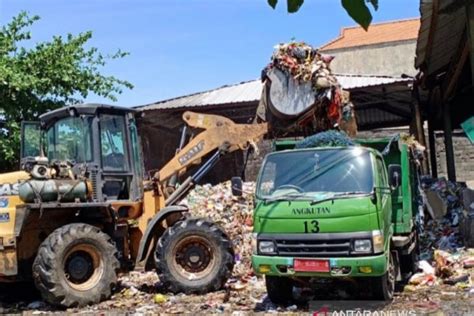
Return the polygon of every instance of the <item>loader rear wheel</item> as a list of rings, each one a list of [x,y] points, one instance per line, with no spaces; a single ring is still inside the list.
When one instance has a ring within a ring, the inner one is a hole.
[[[111,238],[96,227],[85,224],[70,224],[57,229],[44,240],[39,249],[33,265],[33,279],[44,300],[53,305],[66,307],[83,306],[97,303],[110,297],[117,280],[116,272],[119,267],[119,263],[116,257],[117,250],[112,243]]]
[[[196,218],[191,218],[178,222],[167,229],[157,243],[155,254],[156,265],[160,280],[165,289],[174,293],[179,292],[201,294],[221,289],[231,275],[234,263],[234,253],[230,241],[224,232],[215,224],[207,220]]]

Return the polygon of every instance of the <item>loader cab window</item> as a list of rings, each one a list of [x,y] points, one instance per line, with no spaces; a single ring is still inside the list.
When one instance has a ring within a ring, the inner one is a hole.
[[[102,162],[104,170],[123,171],[127,170],[125,155],[125,124],[123,116],[111,115],[102,115],[100,121],[101,148]]]
[[[92,162],[92,146],[91,129],[92,117],[68,117],[58,121],[47,130],[47,155],[50,161],[53,160],[72,160],[77,163]]]
[[[41,131],[39,122],[22,122],[21,129],[21,158],[29,157],[33,157],[40,156],[41,152],[40,153],[41,141]]]

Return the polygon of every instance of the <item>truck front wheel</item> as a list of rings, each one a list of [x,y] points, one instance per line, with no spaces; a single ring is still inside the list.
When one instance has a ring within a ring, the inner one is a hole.
[[[86,224],[77,223],[63,226],[57,229],[46,238],[40,246],[32,268],[34,281],[44,300],[51,304],[66,307],[81,306],[98,303],[110,297],[117,280],[116,271],[119,267],[119,263],[116,257],[117,250],[112,243],[111,238],[96,227]]]
[[[268,276],[268,274],[265,278],[267,293],[269,298],[273,303],[285,305],[291,303],[293,299],[293,282],[290,278],[273,276]]]
[[[392,300],[394,295],[396,278],[397,276],[397,266],[395,263],[394,253],[390,252],[388,265],[387,272],[383,276],[375,278],[373,286],[373,290],[375,298],[386,301]]]
[[[232,274],[234,263],[234,254],[231,243],[226,234],[215,224],[207,220],[196,218],[191,218],[179,222],[168,228],[157,242],[155,256],[156,268],[164,288],[174,293],[180,292],[202,294],[221,289]]]

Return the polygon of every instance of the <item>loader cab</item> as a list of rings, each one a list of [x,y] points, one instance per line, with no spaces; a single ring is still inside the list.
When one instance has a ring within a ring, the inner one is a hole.
[[[135,121],[135,110],[114,106],[91,104],[65,107],[40,115],[40,122],[25,122],[22,126],[21,158],[23,163],[36,156],[46,156],[50,164],[57,162],[71,163],[75,177],[87,177],[92,185],[93,198],[94,202],[118,201],[122,200],[131,201],[140,201],[143,194],[143,162],[137,129]]]

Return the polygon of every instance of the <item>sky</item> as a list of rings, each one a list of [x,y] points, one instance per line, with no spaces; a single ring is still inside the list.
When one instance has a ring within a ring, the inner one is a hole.
[[[41,17],[31,28],[33,42],[49,41],[54,35],[76,34],[90,30],[94,34],[88,45],[96,47],[103,53],[113,53],[119,49],[131,53],[126,58],[112,61],[102,69],[102,73],[130,81],[135,87],[122,93],[116,103],[90,94],[85,101],[131,106],[143,105],[175,97],[259,78],[261,71],[269,61],[275,44],[292,40],[304,41],[318,47],[337,37],[342,27],[355,25],[342,7],[339,0],[306,0],[299,12],[292,14],[286,13],[286,0],[280,0],[276,10],[267,5],[267,0],[0,0],[0,22],[2,26],[22,10]],[[419,0],[379,0],[379,10],[373,13],[375,23],[419,16]]]

